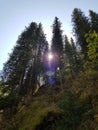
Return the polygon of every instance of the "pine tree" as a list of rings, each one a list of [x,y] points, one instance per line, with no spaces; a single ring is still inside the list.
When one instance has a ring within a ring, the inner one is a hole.
[[[69,68],[72,76],[75,76],[73,75],[77,73],[81,70],[80,67],[81,67],[80,64],[81,63],[79,57],[79,56],[75,43],[73,39],[71,38],[70,42],[68,38],[65,34],[65,68]]]
[[[27,65],[27,61],[29,60],[30,55],[29,51],[30,53],[30,48],[28,46],[25,41],[25,31],[19,38],[17,42],[17,44],[14,48],[12,54],[10,54],[9,60],[5,63],[4,67],[3,71],[4,69],[4,75],[6,83],[12,90],[13,91],[17,85],[22,86],[23,81],[25,73],[25,70]]]
[[[97,34],[98,32],[98,14],[95,12],[91,10],[89,12],[90,17],[91,29],[96,31]]]
[[[73,30],[75,36],[77,41],[77,43],[81,48],[81,50],[85,57],[86,59],[87,53],[87,43],[85,38],[85,34],[89,32],[90,28],[90,25],[89,20],[80,9],[75,8],[73,11],[72,16]]]
[[[80,55],[81,55],[77,48],[75,43],[73,39],[74,38],[71,38],[71,42],[70,40],[72,51],[72,56],[73,60],[72,61],[73,67],[73,71],[76,73],[80,72],[82,70],[83,66],[82,62],[84,61],[81,61]]]
[[[57,17],[56,16],[52,27],[53,29],[52,34],[53,32],[52,41],[51,49],[53,53],[53,54],[55,57],[56,60],[57,58],[57,66],[61,67],[60,63],[61,65],[61,61],[63,56],[63,40],[62,36],[61,23]]]
[[[72,66],[73,60],[72,49],[71,45],[67,36],[65,34],[65,62],[66,68],[67,66],[70,70],[72,76],[73,74]]]
[[[48,47],[48,46],[44,33],[42,29],[42,25],[40,24],[38,25],[34,22],[32,22],[23,32],[19,37],[11,55],[10,54],[9,60],[5,63],[3,71],[3,75],[6,82],[6,85],[12,90],[11,92],[15,90],[17,87],[18,85],[18,92],[20,95],[24,95],[29,92],[27,91],[33,90],[33,88],[36,83],[38,77],[42,74],[44,70],[42,69],[43,63],[43,56],[45,52]]]

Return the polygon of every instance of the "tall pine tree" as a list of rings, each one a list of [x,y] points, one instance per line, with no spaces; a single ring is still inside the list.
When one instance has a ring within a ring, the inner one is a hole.
[[[52,51],[54,56],[57,61],[57,66],[61,67],[62,57],[63,59],[63,40],[62,36],[61,23],[57,17],[56,16],[52,27],[53,29],[52,34],[53,32],[52,41],[51,49]]]
[[[81,48],[81,50],[85,57],[86,59],[87,53],[87,43],[85,38],[85,34],[89,32],[90,28],[90,25],[89,20],[80,9],[75,8],[73,11],[72,16],[73,30],[73,32],[76,38],[77,42],[77,43]]]
[[[19,37],[11,55],[10,54],[9,60],[5,63],[3,71],[3,75],[6,83],[6,86],[12,90],[13,93],[18,86],[18,92],[20,95],[24,95],[29,92],[27,91],[33,90],[34,85],[35,85],[38,78],[43,72],[44,70],[42,69],[43,63],[43,56],[45,52],[48,48],[48,44],[45,37],[44,33],[42,29],[42,25],[40,24],[38,25],[34,22],[32,22],[23,32]]]
[[[98,13],[95,12],[91,10],[89,12],[90,17],[91,29],[96,31],[97,34],[98,32]]]

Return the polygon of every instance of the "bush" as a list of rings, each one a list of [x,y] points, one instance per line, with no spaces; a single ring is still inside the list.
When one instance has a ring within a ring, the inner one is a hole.
[[[60,116],[59,118],[56,122],[56,130],[76,130],[77,127],[81,121],[81,117],[82,113],[81,106],[78,101],[77,98],[78,100],[77,96],[75,96],[72,92],[68,91],[65,93],[65,97],[63,101],[59,102],[58,106],[59,106],[61,114],[61,118]]]

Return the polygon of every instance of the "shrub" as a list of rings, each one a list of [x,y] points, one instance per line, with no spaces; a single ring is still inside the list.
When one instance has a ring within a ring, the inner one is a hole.
[[[78,101],[77,98],[78,100],[77,96],[72,93],[73,92],[68,91],[65,93],[65,96],[64,100],[58,103],[59,109],[60,107],[61,116],[56,122],[56,130],[76,130],[76,129],[79,124],[81,120],[82,110],[81,111],[81,106]]]

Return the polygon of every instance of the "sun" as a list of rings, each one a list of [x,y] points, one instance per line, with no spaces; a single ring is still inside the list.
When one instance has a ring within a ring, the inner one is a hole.
[[[49,53],[48,56],[49,61],[53,59],[53,54]]]

